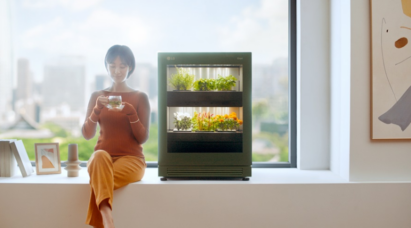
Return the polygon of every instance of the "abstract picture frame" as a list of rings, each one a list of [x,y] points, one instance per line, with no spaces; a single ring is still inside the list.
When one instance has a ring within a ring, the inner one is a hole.
[[[411,0],[370,0],[371,44],[371,110],[370,114],[371,140],[375,141],[382,140],[411,140],[411,32]]]
[[[60,174],[61,172],[61,164],[59,147],[59,143],[35,143],[35,156],[36,168],[36,172],[38,175],[49,174]]]

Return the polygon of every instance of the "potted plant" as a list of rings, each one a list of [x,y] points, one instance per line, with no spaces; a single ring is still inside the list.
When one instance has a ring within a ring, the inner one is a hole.
[[[219,77],[215,80],[216,82],[216,89],[219,91],[232,91],[232,88],[236,85],[237,81],[237,77],[236,79],[233,75],[229,75],[225,77],[223,77],[220,75],[217,76]]]
[[[198,119],[197,121],[198,117],[198,113],[195,111],[193,116],[191,120],[192,130],[193,131],[198,131]]]
[[[238,119],[236,113],[232,112],[231,114],[219,115],[215,115],[205,111],[200,113],[194,112],[194,115],[191,119],[192,131],[217,131],[230,132],[239,130],[240,125],[242,125],[243,121]]]
[[[203,78],[205,79],[200,79],[194,82],[193,87],[195,91],[211,91],[216,89],[216,83],[214,79],[209,79]]]
[[[192,130],[195,131],[214,131],[215,129],[215,123],[213,115],[215,114],[210,114],[210,112],[205,112],[205,111],[201,113],[194,112],[194,115],[191,121],[193,127]]]
[[[194,79],[194,75],[189,74],[187,69],[181,68],[176,67],[177,72],[176,74],[172,74],[170,78],[169,83],[175,90],[184,91],[190,90],[192,87]]]
[[[219,130],[217,131],[225,131],[227,128],[227,124],[225,118],[226,120],[225,116],[222,116],[218,115],[218,118],[216,120],[218,127]]]
[[[237,128],[235,129],[240,130],[240,127],[243,123],[243,121],[239,119],[238,118],[236,125]]]
[[[181,130],[186,131],[190,128],[191,128],[192,123],[191,122],[191,116],[187,113],[182,113],[178,112],[174,114],[175,121],[174,122],[175,126],[179,132]]]
[[[237,118],[237,116],[235,112],[232,112],[229,116],[228,114],[222,115],[216,115],[215,120],[216,128],[219,130],[217,131],[229,132],[238,130],[240,125],[242,125],[243,122]]]

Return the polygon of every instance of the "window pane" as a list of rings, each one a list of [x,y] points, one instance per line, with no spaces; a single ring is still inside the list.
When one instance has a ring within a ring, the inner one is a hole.
[[[34,161],[34,142],[60,142],[61,160],[67,160],[67,146],[70,142],[79,144],[80,160],[87,160],[93,151],[98,136],[88,141],[84,140],[81,135],[81,126],[84,121],[86,108],[91,92],[109,87],[111,83],[104,65],[104,59],[107,49],[114,44],[128,45],[133,50],[136,60],[136,70],[128,80],[129,85],[148,94],[152,111],[149,141],[143,145],[147,161],[157,161],[157,52],[253,52],[253,98],[253,161],[288,162],[288,0],[229,0],[225,1],[213,0],[146,1],[106,0],[83,1],[3,0],[0,4],[1,29],[0,40],[0,119],[0,138],[22,138],[30,157]],[[30,127],[35,133],[20,133]],[[18,136],[12,134],[19,131]]]

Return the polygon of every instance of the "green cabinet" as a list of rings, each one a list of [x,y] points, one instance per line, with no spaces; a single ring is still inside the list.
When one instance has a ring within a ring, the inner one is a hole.
[[[251,143],[251,53],[158,53],[158,85],[159,97],[158,101],[159,139],[159,176],[164,178],[181,177],[224,177],[243,178],[251,176],[251,166],[252,162]]]

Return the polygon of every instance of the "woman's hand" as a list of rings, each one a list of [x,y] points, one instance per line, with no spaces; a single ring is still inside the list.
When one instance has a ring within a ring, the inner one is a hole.
[[[101,95],[98,98],[97,96],[96,102],[96,106],[98,109],[102,109],[107,106],[109,99],[108,101],[108,97]]]
[[[126,102],[123,102],[122,105],[124,106],[122,110],[120,111],[123,113],[127,115],[130,115],[137,114],[137,113],[133,106],[130,104]]]

